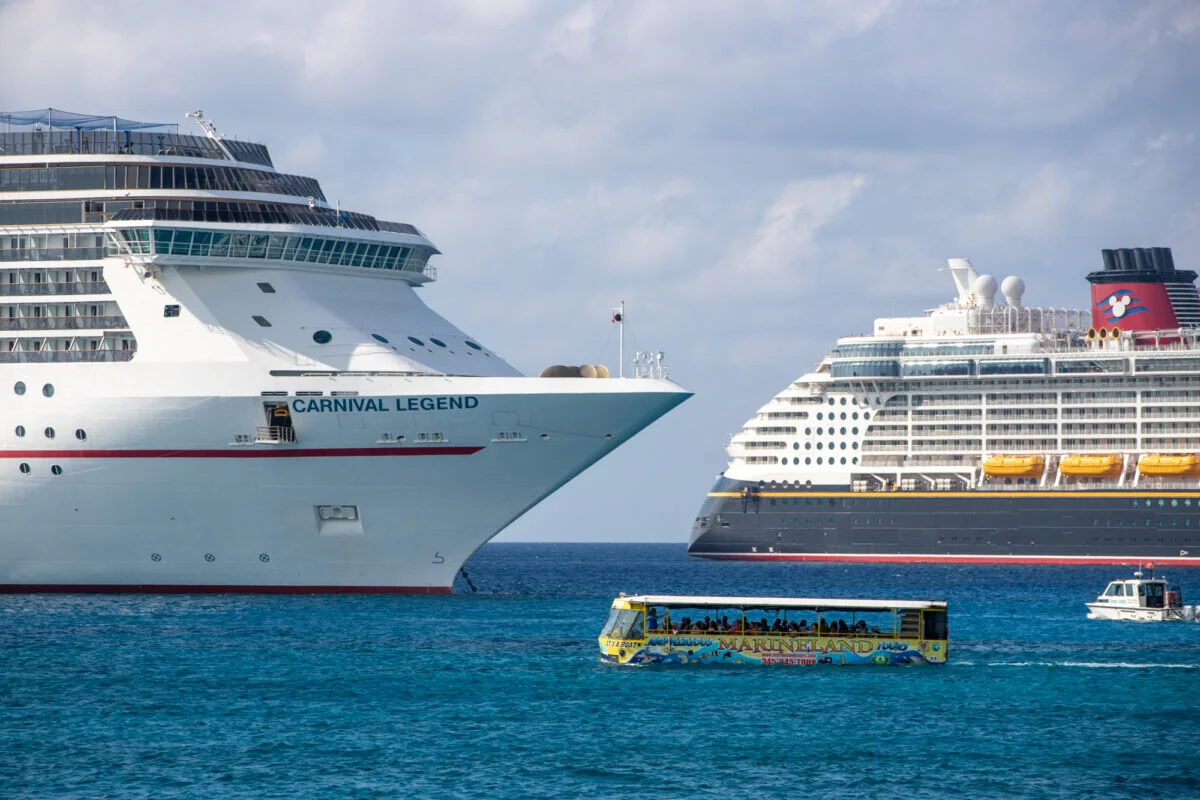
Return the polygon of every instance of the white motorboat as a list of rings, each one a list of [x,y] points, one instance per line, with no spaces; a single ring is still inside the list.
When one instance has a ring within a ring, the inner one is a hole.
[[[1087,603],[1090,619],[1098,619],[1138,621],[1193,621],[1197,619],[1197,605],[1183,605],[1181,589],[1177,586],[1169,587],[1166,577],[1154,577],[1154,565],[1146,565],[1150,573],[1148,578],[1141,570],[1135,571],[1132,578],[1112,581],[1093,603]]]

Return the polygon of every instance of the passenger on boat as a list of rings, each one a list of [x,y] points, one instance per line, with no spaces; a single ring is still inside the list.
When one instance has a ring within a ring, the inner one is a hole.
[[[659,627],[659,622],[656,609],[652,607],[647,610],[646,622],[648,631],[658,631]]]

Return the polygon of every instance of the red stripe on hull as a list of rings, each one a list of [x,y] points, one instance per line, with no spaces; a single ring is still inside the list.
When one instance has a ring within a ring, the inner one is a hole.
[[[453,592],[449,587],[395,586],[289,586],[267,585],[176,585],[70,584],[0,584],[0,594],[38,594],[43,593],[70,594],[431,594],[444,595]]]
[[[824,562],[974,564],[1075,565],[1115,565],[1136,566],[1148,563],[1156,563],[1186,566],[1200,566],[1200,557],[1147,557],[1143,558],[1119,557],[1025,556],[983,556],[906,555],[788,554],[721,554],[689,553],[693,556],[719,560]]]
[[[471,455],[485,448],[478,446],[438,447],[417,447],[399,448],[322,448],[254,450],[239,449],[219,450],[18,450],[0,451],[0,459],[77,458],[111,458],[115,459],[138,458],[295,458],[341,457],[425,456],[438,455]]]

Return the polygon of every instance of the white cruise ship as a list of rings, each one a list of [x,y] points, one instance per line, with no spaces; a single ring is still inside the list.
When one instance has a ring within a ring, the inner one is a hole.
[[[534,505],[690,395],[655,369],[624,379],[605,379],[602,367],[547,370],[558,377],[523,377],[493,351],[428,308],[415,290],[435,281],[435,246],[418,228],[332,207],[313,178],[278,172],[264,145],[225,138],[197,111],[198,135],[179,134],[178,127],[46,110],[0,114],[0,473],[0,591],[448,592],[462,564],[476,549]]]
[[[878,319],[868,335],[841,337],[829,356],[770,400],[728,443],[729,465],[708,494],[693,524],[689,553],[703,557],[765,560],[1068,564],[1163,562],[1200,566],[1200,305],[1193,271],[1177,269],[1169,248],[1103,250],[1103,268],[1088,275],[1092,298],[1088,310],[1026,307],[1022,278],[979,275],[965,259],[951,259],[948,266],[958,292],[954,300],[920,316]]]

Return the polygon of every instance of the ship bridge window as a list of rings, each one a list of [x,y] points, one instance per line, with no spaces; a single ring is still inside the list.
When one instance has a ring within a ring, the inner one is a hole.
[[[833,357],[887,357],[900,355],[903,343],[897,342],[885,342],[881,343],[857,344],[840,344],[833,351]]]
[[[950,356],[983,355],[990,355],[994,353],[994,345],[990,343],[968,342],[964,343],[918,344],[910,344],[903,347],[902,356],[909,357]]]
[[[848,360],[833,362],[830,368],[830,375],[835,378],[856,377],[898,377],[900,373],[900,363],[893,360]]]

